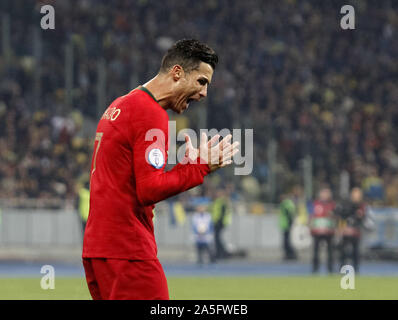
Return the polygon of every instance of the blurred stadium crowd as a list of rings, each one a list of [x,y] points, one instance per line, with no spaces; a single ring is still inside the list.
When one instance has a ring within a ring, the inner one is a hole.
[[[266,151],[271,140],[277,143],[276,179],[277,189],[275,200],[293,183],[301,183],[300,160],[308,155],[312,157],[315,190],[320,184],[329,183],[336,192],[339,188],[341,172],[347,171],[351,186],[360,185],[369,198],[387,205],[398,206],[398,63],[398,16],[397,3],[393,1],[351,1],[356,10],[356,29],[343,31],[340,27],[340,7],[346,3],[323,1],[228,1],[224,0],[184,1],[154,1],[148,0],[126,1],[85,0],[77,1],[29,1],[13,0],[0,3],[2,17],[8,15],[10,23],[10,52],[5,52],[3,39],[0,66],[0,193],[2,198],[72,198],[75,194],[76,183],[87,178],[90,166],[95,124],[100,115],[97,106],[98,61],[104,59],[106,66],[106,86],[104,110],[111,101],[150,79],[158,70],[160,60],[167,47],[177,39],[195,37],[212,45],[221,57],[207,99],[207,128],[254,128],[254,169],[251,177],[234,177],[235,189],[257,200],[267,199],[267,184],[269,173]],[[40,30],[41,54],[36,53],[34,30],[40,27],[40,7],[44,4],[53,4],[56,14],[56,30]],[[65,105],[65,46],[72,42],[74,54],[72,102]],[[197,129],[195,123],[191,120],[190,127]]]

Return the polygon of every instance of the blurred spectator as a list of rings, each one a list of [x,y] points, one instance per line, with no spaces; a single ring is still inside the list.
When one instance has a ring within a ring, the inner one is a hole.
[[[213,239],[213,227],[211,215],[207,210],[207,206],[204,204],[199,204],[197,208],[192,217],[192,224],[197,252],[197,261],[201,266],[204,262],[204,254],[206,253],[208,256],[208,262],[214,262],[214,255],[212,251],[211,246]]]
[[[363,179],[362,186],[363,191],[364,189],[365,195],[370,201],[375,202],[379,201],[379,202],[384,199],[384,191],[383,182],[381,178],[379,176],[377,172],[377,168],[374,166],[368,166],[367,172],[367,176]]]
[[[319,253],[321,244],[326,242],[327,248],[327,269],[329,273],[333,273],[333,238],[335,233],[336,223],[334,213],[336,204],[332,199],[332,193],[329,187],[325,186],[320,189],[318,199],[313,202],[313,211],[311,214],[309,222],[310,226],[311,234],[313,237],[313,249],[312,272],[316,274],[319,270]]]
[[[176,197],[175,197],[169,201],[168,201],[170,208],[170,221],[171,225],[182,225],[185,223],[186,217],[186,209],[187,205],[186,200],[186,196],[185,194],[181,194]]]
[[[82,228],[82,234],[84,237],[84,234],[86,226],[89,213],[90,201],[90,197],[89,184],[87,181],[84,185],[78,188],[78,197],[76,202],[77,210],[78,211],[81,222]]]
[[[391,207],[398,207],[398,176],[390,176],[385,178],[386,182],[386,200],[385,205]]]
[[[335,211],[339,220],[338,227],[340,258],[340,267],[344,266],[349,258],[352,261],[355,272],[359,272],[361,228],[363,226],[366,216],[366,205],[363,200],[363,193],[361,189],[356,187],[351,190],[350,199],[338,204]]]
[[[230,200],[227,193],[225,189],[221,188],[216,191],[216,195],[214,200],[211,206],[211,211],[212,219],[214,226],[215,255],[215,259],[221,259],[228,258],[230,255],[224,243],[222,236],[223,231],[231,222],[232,215],[231,209]]]
[[[291,230],[295,219],[297,215],[297,203],[296,199],[298,187],[294,187],[291,192],[282,197],[282,202],[280,203],[279,214],[279,226],[282,232],[283,240],[284,260],[296,260],[297,256],[296,252],[292,245],[291,240]]]

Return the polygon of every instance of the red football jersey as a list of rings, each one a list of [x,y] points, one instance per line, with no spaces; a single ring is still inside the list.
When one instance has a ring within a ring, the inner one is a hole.
[[[171,170],[165,173],[164,169],[167,161],[168,139],[168,114],[157,102],[146,88],[140,87],[114,101],[105,112],[99,122],[97,129],[91,168],[90,187],[90,209],[83,242],[83,258],[114,258],[134,260],[142,260],[157,259],[157,248],[154,235],[153,218],[153,210],[156,203],[203,183],[204,178],[210,171],[208,164],[178,164]]]
[[[335,231],[335,219],[333,211],[335,210],[336,203],[333,201],[324,202],[319,200],[315,200],[313,204],[313,213],[310,218],[310,224],[311,234],[316,235],[333,235]]]

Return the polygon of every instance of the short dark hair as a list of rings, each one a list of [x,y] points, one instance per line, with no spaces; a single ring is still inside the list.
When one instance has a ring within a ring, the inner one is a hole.
[[[161,67],[160,68],[160,72],[166,72],[172,67],[177,64],[181,65],[185,72],[189,72],[193,70],[197,70],[201,61],[208,64],[215,70],[216,65],[218,62],[218,56],[213,49],[206,44],[202,43],[195,39],[184,39],[176,42],[167,52],[162,59]]]

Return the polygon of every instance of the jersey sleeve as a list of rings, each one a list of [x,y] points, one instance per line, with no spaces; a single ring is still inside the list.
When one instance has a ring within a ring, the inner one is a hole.
[[[207,164],[200,163],[199,158],[196,163],[178,164],[171,170],[166,172],[165,168],[167,160],[168,140],[168,122],[166,117],[160,112],[153,113],[143,117],[138,123],[136,122],[134,138],[132,140],[134,176],[136,180],[136,186],[137,198],[140,204],[146,206],[151,205],[194,187],[203,183],[204,177],[211,171]]]

